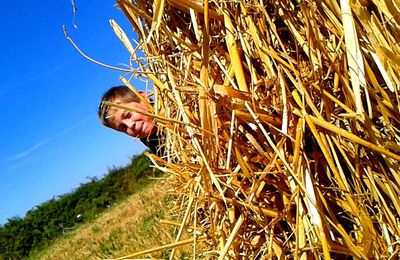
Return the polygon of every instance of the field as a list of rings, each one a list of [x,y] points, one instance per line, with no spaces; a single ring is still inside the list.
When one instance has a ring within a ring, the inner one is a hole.
[[[49,259],[53,260],[58,259],[106,259],[122,257],[130,254],[174,242],[174,230],[172,226],[160,223],[160,220],[169,218],[172,201],[167,189],[168,185],[168,181],[158,179],[152,184],[117,205],[112,207],[91,223],[85,224],[75,230],[70,232],[58,240],[51,246],[45,250],[32,255],[29,259]],[[169,252],[167,251],[150,254],[140,257],[166,258]],[[181,252],[179,255],[183,258],[185,254]]]

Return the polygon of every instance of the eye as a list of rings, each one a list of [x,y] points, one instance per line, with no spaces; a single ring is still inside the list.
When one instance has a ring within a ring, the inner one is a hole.
[[[131,115],[130,111],[124,111],[122,114],[122,118],[129,118]]]

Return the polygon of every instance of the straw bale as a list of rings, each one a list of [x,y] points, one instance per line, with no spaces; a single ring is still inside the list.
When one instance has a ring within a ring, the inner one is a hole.
[[[400,257],[400,105],[398,93],[400,89],[399,2],[390,0],[255,1],[135,0],[116,0],[139,36],[138,42],[131,41],[114,21],[112,26],[131,54],[132,76],[152,82],[154,99],[153,116],[164,139],[163,156],[149,155],[155,166],[167,173],[178,177],[174,192],[180,195],[177,203],[181,222],[175,243],[184,242],[188,225],[198,230],[192,234],[194,258],[305,259],[311,258],[340,259],[350,257],[361,259]]]

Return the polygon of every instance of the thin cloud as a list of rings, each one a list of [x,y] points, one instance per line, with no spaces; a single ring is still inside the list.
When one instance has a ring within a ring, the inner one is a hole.
[[[36,75],[18,82],[9,83],[3,84],[7,87],[2,87],[0,90],[0,98],[3,98],[4,95],[8,94],[13,91],[17,90],[27,84],[37,80],[44,77],[48,76],[56,72],[61,69],[67,65],[68,64],[64,63],[56,67],[48,69]]]
[[[52,74],[64,67],[66,65],[59,65],[59,66],[52,68],[51,68],[40,73],[35,75],[35,76],[29,78],[19,82],[17,84],[16,83],[14,87],[18,87],[26,84],[36,80],[38,79]]]
[[[54,150],[50,150],[50,151],[40,155],[41,156],[29,156],[17,161],[12,165],[7,168],[10,170],[20,168],[27,164],[37,162],[39,158],[47,157],[48,156],[57,152],[62,149],[52,149]]]
[[[27,157],[19,160],[14,164],[8,167],[9,170],[16,169],[21,167],[31,162],[32,162],[32,157]]]
[[[13,161],[22,159],[26,157],[36,150],[38,149],[45,144],[49,142],[50,139],[44,139],[33,146],[27,149],[26,150],[19,153],[6,159],[8,161]]]
[[[34,152],[46,144],[58,138],[86,122],[92,118],[94,117],[92,116],[86,117],[88,118],[83,119],[60,131],[52,137],[46,138],[37,143],[31,147],[27,148],[27,149],[12,156],[6,159],[6,161],[10,162],[14,161],[14,162],[18,160],[20,162],[15,165],[9,167],[11,170],[11,168],[15,168],[21,165],[21,164],[25,164],[25,163],[30,160],[25,158],[27,158],[33,156]]]
[[[77,127],[88,121],[95,116],[91,115],[81,120],[74,124],[73,124],[67,128],[57,133],[57,134],[50,138],[50,140],[53,140],[63,135]]]

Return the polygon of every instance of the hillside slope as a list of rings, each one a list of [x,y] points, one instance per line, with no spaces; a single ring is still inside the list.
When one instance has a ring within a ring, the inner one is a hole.
[[[159,220],[164,219],[168,213],[167,209],[171,204],[166,186],[169,184],[164,180],[156,180],[156,181],[138,193],[133,195],[126,200],[111,208],[92,222],[82,226],[59,239],[51,246],[42,252],[33,255],[28,259],[100,259],[121,257],[136,252],[162,245],[170,243],[174,240],[173,235],[173,229],[169,226],[164,225],[159,223]],[[151,255],[150,257],[165,258],[169,252],[159,252]]]

